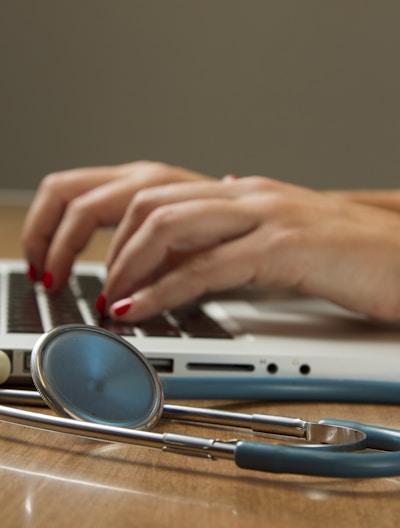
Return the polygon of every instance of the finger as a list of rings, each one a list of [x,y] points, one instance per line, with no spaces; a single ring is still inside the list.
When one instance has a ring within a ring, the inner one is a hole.
[[[45,259],[68,204],[76,198],[95,188],[113,180],[124,178],[126,187],[124,197],[129,198],[140,189],[147,186],[158,185],[172,180],[181,181],[207,179],[207,176],[176,167],[170,167],[164,164],[152,162],[141,161],[110,167],[98,167],[77,169],[47,176],[41,184],[26,219],[22,233],[22,241],[27,259],[38,278],[42,275],[45,268]]]
[[[127,210],[114,235],[110,245],[106,261],[107,267],[111,266],[121,249],[132,235],[138,228],[152,211],[163,205],[177,203],[195,199],[218,198],[231,198],[237,195],[239,191],[232,189],[228,189],[218,181],[211,182],[207,181],[205,182],[186,183],[171,184],[150,188],[140,192],[135,196]]]
[[[129,202],[131,194],[136,191],[136,185],[133,179],[121,178],[102,185],[74,199],[67,205],[50,244],[45,262],[45,286],[49,289],[58,289],[66,283],[76,256],[87,244],[97,227],[115,226],[120,220]]]
[[[76,197],[81,195],[113,178],[117,177],[118,173],[117,168],[103,167],[95,167],[57,173],[50,175],[43,179],[26,217],[22,231],[22,242],[26,258],[31,264],[39,279],[44,271],[44,262],[53,236],[60,222],[67,204]]]
[[[243,237],[204,251],[187,260],[180,266],[172,270],[158,280],[129,296],[119,300],[111,305],[109,313],[112,318],[124,321],[139,321],[160,313],[165,310],[172,309],[192,301],[206,293],[225,290],[241,286],[252,282],[255,272],[255,266],[254,251],[249,249],[250,240]]]
[[[225,179],[218,181],[187,182],[153,187],[144,190],[135,195],[113,236],[109,249],[106,261],[107,267],[110,268],[122,248],[151,212],[162,205],[173,204],[191,200],[224,198],[229,199],[239,198],[244,195],[249,196],[253,193],[259,193],[261,184],[264,188],[268,185],[271,189],[275,184],[272,180],[256,177],[251,177],[235,180],[233,178],[228,182],[236,185],[227,185]]]
[[[214,199],[212,200],[197,200],[159,207],[151,214],[125,245],[110,269],[104,287],[104,294],[109,304],[128,295],[144,284],[163,266],[171,252],[196,252],[202,249],[211,247],[227,240],[241,236],[253,229],[257,225],[258,219],[254,212],[252,207],[241,207],[234,201],[229,200]]]

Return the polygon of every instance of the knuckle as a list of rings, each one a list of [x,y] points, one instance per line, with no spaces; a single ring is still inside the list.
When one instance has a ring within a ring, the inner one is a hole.
[[[267,211],[270,217],[274,219],[275,222],[283,222],[287,221],[295,216],[297,211],[297,205],[290,195],[277,191],[275,192],[269,192],[261,195],[259,199],[260,201],[259,205],[263,211]]]
[[[246,179],[249,184],[257,190],[266,191],[270,191],[276,188],[280,185],[280,182],[271,179],[263,176],[259,176],[255,175],[257,176],[248,176]]]
[[[73,187],[76,183],[78,181],[85,177],[85,169],[74,169],[72,170],[60,171],[47,174],[41,181],[39,185],[39,191],[43,194],[47,195],[51,197],[56,197],[64,195],[66,189]]]
[[[290,184],[263,176],[249,176],[245,179],[250,190],[254,192],[258,192],[262,195],[267,196],[271,195],[272,196],[283,197],[293,195],[294,186]]]
[[[258,176],[249,176],[248,179],[253,185],[259,188],[264,188],[268,186],[269,188],[270,184],[270,180],[264,177]]]
[[[163,164],[160,162],[148,160],[137,160],[131,163],[131,167],[137,168],[145,170],[151,170],[156,167]]]
[[[157,234],[157,236],[161,235],[170,231],[178,220],[173,206],[169,205],[165,205],[157,208],[149,214],[147,221],[149,226],[151,230]]]
[[[128,209],[128,213],[131,217],[135,217],[142,218],[146,217],[153,208],[153,194],[150,189],[142,189],[137,192],[131,201]]]
[[[57,193],[60,188],[64,185],[64,173],[60,172],[54,172],[45,176],[42,180],[39,186],[39,190],[49,194]]]
[[[136,161],[132,166],[133,173],[139,172],[150,180],[155,178],[159,179],[167,175],[170,171],[170,167],[166,164],[161,162],[149,161]]]
[[[83,218],[87,218],[91,216],[90,209],[87,204],[87,202],[84,195],[76,197],[69,202],[66,206],[65,212],[65,216],[72,218],[76,218],[82,220]]]

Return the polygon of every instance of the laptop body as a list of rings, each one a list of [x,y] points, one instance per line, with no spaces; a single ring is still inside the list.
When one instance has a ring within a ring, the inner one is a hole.
[[[26,277],[26,263],[21,260],[0,260],[0,349],[8,356],[11,372],[3,387],[31,387],[30,352],[41,334],[60,324],[87,324],[101,326],[121,335],[145,355],[160,375],[166,399],[229,399],[314,400],[400,402],[400,326],[378,324],[323,300],[309,297],[290,291],[245,288],[202,298],[200,301],[137,324],[117,324],[109,320],[100,320],[94,309],[94,302],[100,292],[105,270],[102,264],[78,262],[75,266],[68,287],[60,292],[48,294],[39,283],[33,285]]]

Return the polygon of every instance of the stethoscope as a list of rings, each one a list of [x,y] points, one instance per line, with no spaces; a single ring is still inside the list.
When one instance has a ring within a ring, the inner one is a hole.
[[[60,326],[43,335],[34,346],[31,357],[32,377],[38,392],[7,389],[0,390],[0,399],[3,403],[36,404],[44,401],[61,416],[50,415],[18,409],[0,404],[0,419],[7,422],[111,442],[124,443],[187,455],[197,455],[212,459],[232,459],[238,467],[268,472],[354,478],[386,477],[400,475],[400,431],[357,423],[330,419],[317,422],[308,422],[300,419],[260,414],[250,414],[164,404],[162,385],[155,370],[148,361],[135,347],[119,336],[98,327],[82,325]],[[161,418],[239,428],[247,428],[254,432],[303,439],[300,445],[241,439],[228,441],[169,433],[157,433],[146,430],[154,426]]]

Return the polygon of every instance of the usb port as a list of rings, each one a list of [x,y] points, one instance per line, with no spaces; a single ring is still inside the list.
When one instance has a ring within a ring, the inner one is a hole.
[[[24,353],[23,366],[25,372],[30,372],[31,368],[30,370],[31,353],[32,352],[28,351]]]
[[[149,361],[155,370],[159,373],[172,373],[174,369],[174,363],[172,359],[158,358],[148,358]]]

